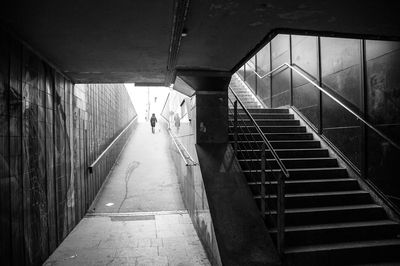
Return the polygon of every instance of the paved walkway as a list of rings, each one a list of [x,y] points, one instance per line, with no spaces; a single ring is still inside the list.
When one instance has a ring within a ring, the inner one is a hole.
[[[164,128],[157,127],[156,134],[152,134],[149,123],[139,123],[135,131],[119,160],[117,165],[114,169],[95,206],[95,212],[131,212],[156,211],[185,210],[179,189],[179,185],[174,166],[169,154],[168,147],[169,135]]]
[[[182,265],[210,265],[205,253],[183,204],[180,194],[176,173],[168,151],[168,133],[162,130],[152,135],[149,124],[139,124],[121,156],[93,209],[76,227],[43,265]]]

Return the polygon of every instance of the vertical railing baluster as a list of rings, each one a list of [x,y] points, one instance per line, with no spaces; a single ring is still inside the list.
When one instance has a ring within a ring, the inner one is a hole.
[[[238,114],[237,105],[237,100],[235,100],[234,105],[234,152],[235,156],[237,156],[238,146],[238,135],[237,118]]]
[[[236,156],[238,152],[238,130],[241,130],[241,134],[243,134],[243,149],[247,156],[249,152],[252,155],[245,157],[249,159],[244,161],[248,170],[249,180],[258,182],[258,178],[260,178],[261,185],[259,190],[260,194],[260,211],[263,219],[266,219],[266,214],[271,215],[270,209],[268,209],[267,201],[271,197],[270,193],[267,200],[266,178],[266,169],[267,163],[266,148],[270,152],[272,156],[277,163],[281,171],[275,174],[277,178],[276,205],[276,217],[277,239],[277,248],[278,252],[282,258],[284,257],[285,237],[285,178],[289,178],[289,174],[272,146],[252,116],[240,101],[240,100],[230,87],[231,92],[236,99],[233,105],[234,109],[233,111],[234,117],[233,121],[234,135],[234,152]],[[254,146],[257,142],[246,124],[246,121],[241,116],[238,122],[238,102],[245,113],[242,115],[249,118],[256,130],[260,135],[262,139],[261,147],[258,145]],[[261,170],[260,174],[254,166],[258,164],[258,158],[260,158],[260,162]],[[246,128],[250,136],[250,142],[242,128]],[[271,175],[275,175],[273,169],[271,169]],[[237,125],[240,121],[241,126]],[[261,154],[257,152],[261,150]]]
[[[261,200],[261,214],[263,219],[265,218],[266,206],[266,195],[265,184],[266,180],[265,171],[265,161],[266,157],[265,152],[265,143],[262,143],[261,154],[261,189],[260,187],[261,194],[260,192]]]
[[[285,237],[284,233],[285,227],[285,183],[284,178],[281,172],[280,171],[277,175],[277,239],[278,253],[282,256],[284,253]]]

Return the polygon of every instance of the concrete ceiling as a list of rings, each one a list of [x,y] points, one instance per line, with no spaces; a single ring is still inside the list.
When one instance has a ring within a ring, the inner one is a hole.
[[[140,84],[164,84],[170,82],[169,78],[176,68],[181,69],[231,71],[267,35],[280,29],[328,32],[338,34],[350,34],[371,35],[400,38],[400,25],[399,21],[400,1],[317,1],[271,0],[267,1],[255,0],[151,0],[139,1],[127,0],[111,1],[107,0],[63,1],[50,0],[34,1],[14,0],[3,2],[0,11],[0,19],[2,24],[74,81],[80,83],[132,82]],[[181,38],[182,27],[187,32],[187,36]],[[174,60],[169,60],[173,54]]]

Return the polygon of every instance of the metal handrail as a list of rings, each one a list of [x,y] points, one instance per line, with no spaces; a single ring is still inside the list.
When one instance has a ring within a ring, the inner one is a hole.
[[[325,94],[345,109],[375,132],[387,141],[392,145],[399,150],[400,150],[400,146],[371,124],[355,112],[345,104],[343,103],[329,92],[320,86],[308,77],[302,73],[294,67],[288,63],[286,63],[286,62],[271,71],[267,73],[262,76],[259,75],[256,71],[252,70],[260,79],[262,79],[269,75],[271,75],[279,69],[283,68],[283,67],[292,69],[294,71]],[[293,65],[299,68],[303,71],[299,66]]]
[[[168,129],[170,129],[170,123],[168,119],[162,115],[162,112],[160,115],[165,121],[166,119],[166,121],[168,125]]]
[[[279,167],[282,171],[286,178],[289,178],[289,173],[281,160],[277,154],[269,141],[252,116],[236,94],[231,87],[230,85],[229,88],[232,93],[235,97],[237,101],[241,106],[247,115],[248,116],[258,132],[260,134],[263,141],[270,151],[272,155],[277,162]]]
[[[168,130],[168,132],[172,139],[176,147],[177,148],[180,155],[184,161],[186,166],[190,166],[190,165],[186,158],[183,154],[179,146],[175,140],[175,139],[170,130]]]
[[[196,166],[197,164],[197,162],[193,160],[190,154],[183,145],[178,145],[178,144],[175,139],[175,138],[170,129],[168,129],[168,132],[172,139],[180,154],[182,158],[185,162],[185,165],[188,166]],[[184,156],[182,152],[180,146],[184,150],[187,155],[187,157]],[[191,161],[192,163],[188,162]]]
[[[251,71],[254,73],[261,79],[265,78],[265,77],[270,75],[280,69],[284,67],[289,67],[287,66],[291,67],[286,63],[284,63],[274,69],[268,72],[262,76],[261,76],[254,70]]]
[[[194,160],[193,159],[190,154],[187,150],[185,146],[182,144],[182,147],[186,154],[187,154],[188,158],[192,163],[193,164],[188,166],[193,166],[197,165],[197,162]]]
[[[138,116],[136,115],[131,121],[121,132],[107,147],[97,158],[88,168],[90,174],[91,173],[93,172],[93,169],[96,165],[102,158],[111,148],[116,142],[128,129],[133,123],[137,118]]]
[[[284,230],[285,226],[285,180],[284,176],[289,179],[289,174],[280,159],[260,128],[246,108],[232,89],[230,87],[230,91],[235,98],[233,102],[230,96],[228,99],[233,106],[233,115],[234,119],[233,123],[234,129],[234,153],[238,155],[238,130],[241,130],[241,133],[244,133],[243,127],[247,129],[247,133],[251,132],[244,121],[248,121],[247,119],[243,119],[243,116],[248,117],[257,130],[262,139],[260,159],[261,159],[260,186],[260,191],[261,200],[260,205],[262,218],[265,219],[266,210],[270,216],[271,214],[271,209],[267,207],[266,201],[267,197],[266,184],[267,180],[266,171],[266,147],[268,147],[275,160],[280,168],[281,172],[275,173],[273,167],[268,163],[271,173],[276,177],[277,183],[277,189],[276,193],[277,197],[276,220],[277,236],[277,250],[280,255],[283,256],[285,243],[285,234]],[[253,177],[253,168],[249,167],[247,159],[245,163],[249,171],[250,179]],[[245,113],[239,115],[238,110],[238,101]],[[246,125],[243,126],[238,126],[239,120]],[[250,157],[250,165],[254,162],[253,157]],[[248,142],[247,134],[244,135],[246,142]],[[250,149],[255,155],[254,151],[250,144]],[[271,193],[268,193],[268,199],[270,199]],[[251,139],[255,140],[250,133]],[[237,119],[240,115],[241,119]],[[246,149],[246,154],[249,154]],[[255,172],[257,175],[257,170]]]
[[[185,162],[185,165],[188,166],[193,166],[197,165],[197,161],[193,160],[190,154],[184,146],[185,145],[182,145],[182,149],[184,150],[187,155],[188,158],[185,157],[181,151],[180,147],[177,143],[173,134],[172,133],[170,126],[170,121],[165,117],[164,117],[161,112],[161,117],[167,122],[168,126],[167,130],[179,152],[182,158]],[[163,109],[164,109],[167,102],[170,94],[168,94],[168,96],[164,105]],[[189,159],[192,163],[191,165],[188,161]]]
[[[166,99],[163,107],[160,113],[161,116],[165,118],[163,119],[165,119],[169,122],[162,114],[169,99],[171,92],[169,92]]]

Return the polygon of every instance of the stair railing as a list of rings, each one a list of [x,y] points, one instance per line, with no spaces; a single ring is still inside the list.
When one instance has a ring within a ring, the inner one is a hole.
[[[289,68],[295,72],[331,99],[337,103],[354,116],[360,121],[376,133],[383,138],[398,150],[400,150],[400,145],[396,143],[388,137],[386,135],[363,118],[354,111],[339,99],[331,93],[317,84],[315,81],[317,79],[305,71],[300,67],[295,64],[290,64],[285,62],[279,66],[267,73],[261,76],[255,70],[251,70],[256,74],[258,78],[262,79],[266,77],[271,75],[281,69],[283,70]],[[311,76],[314,80],[310,79]]]
[[[335,94],[333,90],[328,88],[330,87],[325,84],[320,84],[325,87],[321,87],[318,83],[318,79],[311,74],[306,71],[299,66],[295,64],[290,64],[286,62],[267,73],[261,75],[254,70],[251,70],[258,78],[263,79],[268,76],[272,76],[275,72],[282,71],[289,68],[295,73],[306,80],[316,88],[322,93],[327,96],[336,103],[343,108],[359,121],[361,121],[364,128],[370,130],[385,140],[389,144],[393,147],[398,151],[400,151],[400,144],[395,142],[384,133],[373,125],[354,110],[354,106],[352,109],[350,102],[346,104],[346,100],[341,98],[341,96]],[[391,195],[387,195],[386,193],[379,190],[374,183],[366,179],[367,183],[371,184],[371,188],[384,198],[385,201],[395,212],[400,213],[400,209],[396,205],[392,203],[389,199],[390,197],[392,199],[397,197]],[[365,175],[368,171],[368,169],[361,169],[361,171],[355,167],[349,159],[344,155],[339,155],[346,161],[358,172],[361,176]],[[301,115],[296,109],[292,109],[297,113]],[[322,135],[321,132],[317,132],[317,134]],[[335,150],[337,149],[333,147]],[[339,153],[341,152],[337,150]]]
[[[228,97],[230,108],[229,107],[230,116],[233,116],[233,121],[229,120],[231,128],[233,128],[233,143],[235,155],[238,157],[240,152],[240,156],[244,158],[244,166],[248,173],[248,177],[258,188],[260,195],[260,205],[261,215],[265,220],[269,219],[270,223],[275,225],[277,232],[277,237],[276,241],[278,253],[282,256],[284,252],[284,247],[285,237],[284,233],[285,227],[285,180],[289,178],[289,173],[270,142],[253,117],[230,86],[229,89],[229,97]],[[277,181],[276,200],[276,219],[273,219],[273,211],[270,205],[272,193],[267,189],[266,184],[268,183],[271,189],[273,180]],[[266,154],[267,150],[272,156],[272,160],[278,165],[276,170],[273,166],[268,160]],[[253,170],[260,161],[261,171]],[[241,147],[239,148],[239,134],[243,141],[240,142]],[[251,131],[250,127],[256,128],[256,132]],[[258,177],[260,177],[260,186],[257,186],[258,182]]]
[[[195,166],[198,164],[192,157],[185,147],[177,138],[173,133],[171,129],[171,127],[169,119],[163,115],[165,109],[167,105],[168,103],[169,105],[170,95],[172,93],[169,93],[165,101],[164,105],[160,114],[161,116],[165,121],[167,126],[167,130],[174,144],[186,166]]]

